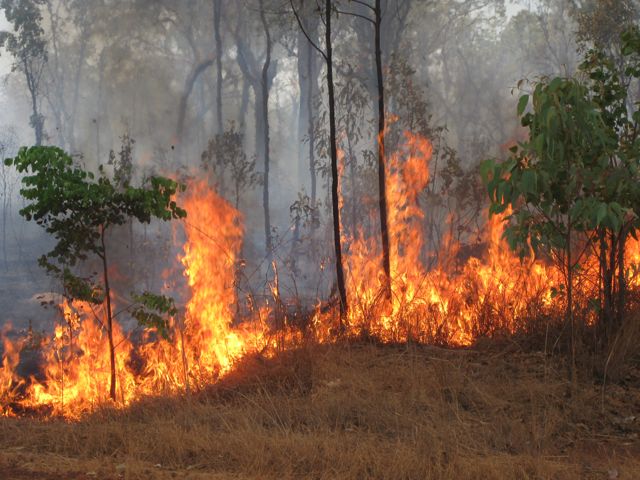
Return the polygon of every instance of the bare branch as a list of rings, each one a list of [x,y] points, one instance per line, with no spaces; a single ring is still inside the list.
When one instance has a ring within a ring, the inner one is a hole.
[[[375,8],[366,2],[362,0],[350,0],[350,2],[359,4],[370,9],[373,12],[375,12]]]
[[[302,32],[314,49],[318,51],[323,58],[328,61],[326,53],[322,49],[318,47],[316,43],[311,39],[306,30],[294,5],[293,0],[290,0],[290,4],[295,17],[300,28]]]
[[[351,16],[358,17],[367,21],[375,25],[375,21],[370,18],[360,14],[338,10],[336,8],[336,13]]]

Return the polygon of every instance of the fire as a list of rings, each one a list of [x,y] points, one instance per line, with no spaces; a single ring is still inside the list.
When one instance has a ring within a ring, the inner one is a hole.
[[[561,273],[549,262],[530,259],[523,262],[509,250],[502,238],[504,223],[500,217],[491,218],[484,233],[485,252],[478,257],[460,258],[460,246],[450,235],[445,237],[436,267],[425,266],[424,213],[418,195],[428,185],[432,147],[429,140],[407,133],[400,148],[387,159],[387,168],[392,296],[388,301],[383,293],[383,272],[378,237],[368,238],[361,230],[343,237],[345,267],[349,308],[345,334],[349,337],[372,337],[384,342],[413,341],[467,346],[480,336],[525,329],[534,321],[562,310],[562,297],[552,298],[563,282]],[[234,369],[234,364],[247,354],[269,355],[294,343],[303,333],[288,325],[277,275],[270,286],[274,301],[272,306],[251,303],[249,317],[238,318],[237,270],[244,234],[242,215],[202,181],[193,181],[181,202],[189,215],[183,226],[186,239],[179,259],[190,295],[183,309],[171,321],[169,338],[163,339],[152,329],[145,330],[136,340],[115,321],[113,332],[116,346],[117,406],[125,406],[145,396],[163,394],[189,394],[217,381]],[[109,352],[103,312],[99,306],[64,300],[60,306],[62,319],[51,338],[36,346],[42,357],[42,371],[23,379],[17,372],[25,341],[12,342],[3,334],[4,353],[0,373],[0,415],[12,415],[25,411],[38,411],[74,419],[109,401]],[[334,341],[338,313],[319,304],[307,327],[318,342]],[[632,240],[627,257],[635,264],[640,263],[640,244]],[[628,279],[633,286],[640,283],[634,269]]]
[[[518,320],[524,321],[533,300],[542,299],[542,306],[548,306],[550,288],[561,283],[555,268],[540,262],[523,263],[508,248],[502,238],[504,227],[502,217],[493,217],[489,222],[485,234],[486,251],[482,258],[471,258],[454,268],[458,245],[450,239],[445,239],[445,247],[440,256],[441,262],[435,269],[427,269],[421,260],[424,246],[422,222],[425,215],[419,204],[418,195],[428,184],[432,146],[428,140],[406,132],[403,146],[387,160],[387,183],[391,252],[391,270],[392,298],[389,306],[383,295],[381,256],[376,238],[365,238],[361,232],[354,238],[345,238],[345,243],[349,245],[347,260],[349,311],[348,333],[355,337],[367,335],[389,342],[417,341],[443,343],[451,345],[469,345],[477,336],[498,331],[513,332],[519,327]]]

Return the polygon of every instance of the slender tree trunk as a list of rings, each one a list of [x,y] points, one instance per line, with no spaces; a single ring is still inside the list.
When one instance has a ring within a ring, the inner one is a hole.
[[[82,72],[85,61],[88,40],[86,32],[82,32],[79,57],[74,79],[74,90],[71,116],[68,128],[69,130],[67,142],[72,152],[75,150],[75,131],[77,112],[79,100],[80,84],[82,76]]]
[[[315,155],[315,136],[313,116],[313,101],[317,85],[317,75],[315,51],[313,45],[307,40],[306,35],[315,42],[317,38],[318,20],[307,15],[301,18],[302,25],[298,37],[298,73],[300,93],[300,100],[298,120],[298,139],[300,147],[299,155],[301,159],[306,155],[308,159],[310,178],[310,196],[311,206],[314,210],[311,228],[315,229],[318,223],[315,209],[317,201],[317,177]],[[305,135],[308,141],[306,153],[302,147]]]
[[[116,399],[116,374],[115,351],[113,332],[113,321],[110,294],[110,288],[108,272],[108,264],[105,243],[105,229],[104,226],[100,228],[102,252],[101,256],[103,263],[103,272],[105,288],[106,304],[107,330],[109,344],[110,364],[110,397],[115,403]]]
[[[387,206],[386,189],[385,135],[385,109],[381,41],[381,24],[382,20],[381,5],[381,0],[375,0],[375,49],[376,69],[378,92],[378,172],[379,202],[381,237],[383,260],[383,265],[385,276],[384,280],[385,282],[384,288],[387,300],[391,298],[390,244],[389,240]]]
[[[4,269],[7,270],[8,268],[7,241],[7,220],[9,203],[8,196],[7,176],[8,174],[2,158],[0,162],[3,162],[0,166],[2,185],[2,253]]]
[[[185,81],[184,89],[180,99],[178,110],[178,120],[176,130],[177,141],[180,142],[183,134],[189,98],[196,82],[201,74],[214,63],[214,58],[208,57],[194,66],[193,70],[190,72]]]
[[[308,138],[309,160],[309,165],[311,188],[311,199],[310,197],[312,212],[312,230],[315,230],[319,222],[318,213],[316,208],[317,204],[317,169],[315,157],[315,133],[313,117],[313,97],[314,91],[313,84],[310,80],[307,102],[308,116]],[[310,62],[308,72],[310,76],[313,72],[313,68]],[[311,44],[308,49],[312,49]]]
[[[571,355],[571,378],[574,383],[577,380],[576,375],[576,337],[574,316],[573,307],[573,272],[572,247],[571,243],[572,237],[572,232],[571,225],[569,225],[566,236],[567,286],[566,322],[570,325],[570,333],[571,337],[570,341]]]
[[[32,110],[31,123],[34,130],[35,140],[35,146],[40,146],[42,145],[44,125],[44,120],[40,115],[37,103],[37,95],[35,89],[30,88],[31,99],[32,105]]]
[[[249,81],[246,76],[243,75],[241,96],[241,100],[238,115],[239,127],[239,131],[243,136],[243,143],[246,138],[246,120],[248,109],[250,93],[250,85]]]
[[[271,36],[264,9],[264,0],[260,0],[260,5],[261,19],[264,29],[266,37],[266,55],[261,74],[261,93],[260,97],[262,118],[261,118],[263,134],[264,162],[263,197],[264,219],[266,248],[266,252],[269,263],[271,263],[272,251],[271,227],[269,201],[270,149],[269,114],[268,104],[269,100],[270,81],[269,76],[269,69],[271,61]]]
[[[626,289],[625,266],[625,249],[627,234],[627,228],[624,226],[618,237],[618,249],[617,254],[618,278],[616,306],[616,323],[615,328],[618,329],[622,326],[624,319],[626,303]]]
[[[217,72],[216,87],[216,110],[217,132],[220,136],[224,131],[222,101],[222,84],[223,80],[222,63],[222,42],[220,30],[220,24],[222,12],[222,0],[215,0],[214,9],[214,31],[216,47],[216,68]]]
[[[332,183],[331,187],[334,242],[336,266],[337,285],[340,298],[340,330],[344,329],[344,324],[348,307],[342,259],[341,238],[341,228],[339,204],[339,181],[335,105],[335,98],[333,74],[332,28],[331,29],[332,9],[331,0],[325,0],[325,23],[326,27],[325,31],[327,76],[327,84],[329,104],[330,141],[331,163],[331,171]]]

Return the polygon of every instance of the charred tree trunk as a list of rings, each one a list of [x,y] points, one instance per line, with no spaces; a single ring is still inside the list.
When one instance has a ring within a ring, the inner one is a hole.
[[[618,265],[618,278],[616,306],[616,324],[615,326],[616,330],[622,327],[624,320],[626,305],[626,288],[625,265],[625,248],[628,229],[624,226],[623,229],[620,233],[618,239],[617,263]]]
[[[103,277],[105,286],[107,329],[108,340],[109,344],[110,366],[110,397],[115,403],[116,399],[116,372],[115,351],[115,347],[113,335],[113,320],[110,295],[110,288],[108,272],[108,265],[105,241],[105,229],[103,225],[100,232],[101,244],[102,249],[101,256],[103,267]]]
[[[342,258],[341,235],[341,226],[339,202],[339,183],[337,137],[335,106],[335,88],[333,76],[332,18],[332,0],[325,0],[324,17],[326,50],[322,51],[308,35],[292,0],[290,0],[292,10],[301,29],[309,42],[322,56],[326,63],[326,78],[328,94],[329,122],[329,138],[331,162],[331,191],[335,258],[336,266],[336,276],[340,305],[340,333],[344,328],[348,307]]]
[[[382,60],[381,37],[381,25],[382,19],[381,4],[381,0],[376,0],[374,9],[375,21],[375,50],[376,70],[378,94],[378,170],[379,204],[383,266],[385,277],[384,291],[387,299],[391,299],[390,245],[389,240],[386,190],[385,134],[385,109],[383,75]]]
[[[335,103],[335,97],[333,71],[332,27],[331,23],[332,11],[331,0],[326,0],[325,5],[325,22],[326,28],[325,32],[326,50],[327,78],[327,84],[329,103],[330,142],[331,162],[331,171],[332,183],[331,187],[334,242],[336,266],[337,285],[340,298],[340,329],[343,330],[347,311],[347,299],[342,259],[341,238],[341,226],[339,204],[339,184]]]

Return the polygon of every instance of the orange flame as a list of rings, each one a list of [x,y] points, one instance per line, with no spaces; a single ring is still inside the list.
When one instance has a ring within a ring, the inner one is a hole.
[[[512,333],[558,308],[558,301],[552,301],[552,288],[564,283],[558,270],[542,260],[523,262],[510,251],[502,239],[504,224],[502,218],[492,217],[484,233],[485,252],[478,257],[459,259],[460,247],[451,235],[445,236],[437,267],[427,268],[424,262],[424,216],[418,196],[428,184],[432,145],[425,139],[407,132],[401,147],[387,159],[387,189],[391,260],[392,300],[386,301],[383,294],[383,273],[378,238],[366,238],[362,230],[343,238],[349,309],[345,333],[350,337],[371,336],[385,342],[419,341],[467,346],[480,336],[499,332]],[[203,182],[192,182],[182,203],[190,215],[184,224],[186,239],[180,259],[191,295],[183,311],[171,320],[170,339],[161,339],[154,330],[144,330],[141,341],[135,341],[115,322],[117,405],[121,407],[147,395],[188,392],[202,388],[230,372],[241,357],[258,352],[267,355],[294,343],[302,334],[288,324],[277,276],[271,286],[276,306],[273,312],[268,305],[252,305],[250,318],[238,324],[237,307],[236,269],[243,238],[242,215]],[[80,302],[61,304],[63,322],[56,326],[54,335],[39,346],[43,357],[42,374],[23,379],[17,372],[24,341],[13,342],[4,336],[4,353],[0,370],[0,415],[14,415],[18,410],[33,409],[75,419],[109,400],[109,349],[101,308]],[[336,311],[323,311],[320,304],[308,327],[318,341],[332,341]],[[640,263],[640,243],[629,240],[627,257],[633,265]],[[629,284],[640,287],[638,270],[629,269]],[[341,155],[340,172],[344,169]]]

